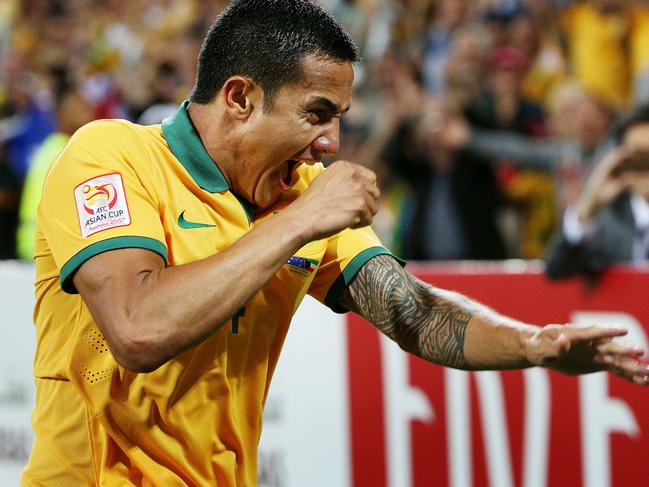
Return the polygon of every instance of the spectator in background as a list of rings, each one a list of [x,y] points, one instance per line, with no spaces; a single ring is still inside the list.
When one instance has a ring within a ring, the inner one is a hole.
[[[74,90],[63,95],[57,109],[57,130],[48,136],[38,148],[32,157],[24,184],[19,207],[19,220],[16,241],[16,255],[22,260],[32,260],[34,256],[34,247],[36,216],[37,210],[45,180],[50,167],[73,133],[83,125],[93,120],[93,107],[80,92]]]
[[[54,129],[54,119],[51,100],[42,81],[31,73],[19,73],[9,81],[8,99],[0,108],[2,115],[0,122],[0,259],[15,258],[15,243],[18,203],[24,178],[29,168],[29,162],[35,150]]]
[[[630,36],[630,16],[624,0],[592,0],[585,2],[577,2],[561,13],[559,18],[563,29],[564,41],[567,47],[568,59],[575,76],[584,88],[619,110],[626,108],[629,102],[631,79],[631,75],[627,50]]]
[[[470,126],[462,117],[449,120],[442,129],[445,133],[444,137],[450,144],[470,154],[476,154],[487,158],[498,167],[505,165],[501,172],[505,177],[506,188],[511,199],[523,200],[527,205],[527,234],[536,237],[523,242],[523,257],[539,257],[543,255],[556,225],[556,216],[562,208],[574,204],[581,193],[583,183],[593,169],[594,163],[615,145],[608,135],[615,117],[612,110],[600,101],[586,93],[575,83],[570,82],[562,85],[548,99],[549,115],[547,125],[549,138],[535,138],[509,130],[491,130]]]
[[[645,104],[649,102],[649,0],[637,0],[633,2],[631,19],[632,25],[630,44],[630,60],[633,79],[633,101],[637,104]]]
[[[556,239],[547,256],[547,274],[552,278],[558,279],[576,275],[596,275],[609,266],[620,262],[635,263],[645,263],[649,256],[649,106],[645,105],[634,112],[623,122],[619,130],[621,141],[621,146],[602,159],[587,180],[585,187],[576,204],[566,209],[561,227]]]
[[[428,260],[449,260],[453,259],[492,260],[505,258],[505,251],[495,220],[500,194],[491,166],[478,156],[467,154],[452,147],[444,137],[442,128],[453,112],[453,108],[447,105],[443,99],[431,99],[421,110],[418,116],[401,126],[388,148],[385,160],[391,170],[409,183],[412,189],[412,209],[406,224],[402,245],[403,256],[409,259]]]
[[[524,98],[546,107],[550,96],[565,78],[567,67],[555,32],[556,28],[548,18],[540,12],[529,12],[518,15],[512,19],[509,29],[509,44],[521,50],[529,60],[527,69],[522,82],[522,94]]]
[[[151,83],[152,96],[148,106],[138,118],[138,123],[144,125],[151,125],[160,123],[166,118],[173,115],[176,112],[178,104],[182,101],[179,91],[183,83],[179,72],[177,68],[173,63],[167,62],[162,62],[157,66],[154,78]]]
[[[453,44],[445,64],[443,73],[445,90],[444,94],[450,102],[463,107],[467,106],[481,90],[485,79],[487,63],[492,48],[489,33],[484,26],[478,23],[474,23],[463,27],[456,31]]]
[[[437,4],[434,15],[425,35],[425,42],[422,54],[422,75],[425,88],[431,93],[439,95],[446,91],[444,76],[445,67],[453,47],[456,31],[466,24],[469,18],[470,6],[468,0],[440,0]]]
[[[35,150],[42,142],[55,128],[55,121],[54,108],[50,94],[40,79],[29,73],[25,73],[12,80],[9,92],[11,96],[9,100],[7,109],[13,112],[13,130],[6,135],[5,145],[7,157],[11,168],[18,180],[22,182],[29,168],[29,161]]]
[[[482,91],[466,110],[467,117],[474,126],[495,130],[505,130],[537,138],[546,137],[547,131],[544,112],[542,106],[533,100],[526,98],[523,93],[523,83],[531,62],[523,50],[510,46],[503,46],[495,48],[490,58],[486,89]],[[498,170],[499,181],[510,203],[506,210],[502,212],[500,221],[507,239],[510,255],[528,258],[537,258],[542,256],[545,243],[551,234],[554,227],[554,199],[552,178],[545,172],[517,169],[517,161],[510,161],[510,166],[501,166]]]

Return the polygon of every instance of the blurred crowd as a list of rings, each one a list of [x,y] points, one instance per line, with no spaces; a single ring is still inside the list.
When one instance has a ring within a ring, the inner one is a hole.
[[[552,277],[597,272],[614,261],[642,262],[646,257],[644,226],[649,227],[649,183],[641,156],[649,144],[639,132],[649,125],[649,0],[320,0],[343,24],[360,46],[363,61],[357,68],[352,108],[342,121],[342,157],[369,166],[379,174],[383,203],[374,225],[385,244],[406,259],[439,260],[547,259]],[[125,118],[145,124],[160,123],[188,94],[193,83],[196,57],[209,23],[229,2],[214,0],[32,0],[0,0],[0,258],[31,258],[35,208],[48,166],[76,128],[95,118]],[[601,246],[608,213],[627,226],[629,243],[611,243],[615,256]]]

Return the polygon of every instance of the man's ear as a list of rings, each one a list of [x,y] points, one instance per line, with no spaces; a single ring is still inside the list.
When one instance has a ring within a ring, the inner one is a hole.
[[[240,76],[231,76],[224,84],[222,93],[225,104],[226,110],[234,119],[245,120],[250,116],[256,106],[260,105],[262,94],[261,89],[258,84],[246,77]]]

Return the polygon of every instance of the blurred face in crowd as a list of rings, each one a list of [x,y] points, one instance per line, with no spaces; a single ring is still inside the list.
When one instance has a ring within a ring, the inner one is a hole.
[[[94,119],[94,112],[93,107],[79,91],[73,91],[66,94],[62,99],[57,110],[59,129],[60,131],[71,135],[79,128]]]
[[[453,117],[453,112],[446,101],[440,98],[434,98],[430,97],[423,102],[421,115],[417,120],[414,130],[414,141],[417,149],[422,157],[427,161],[431,168],[442,174],[447,172],[452,168],[455,161],[456,148],[447,140],[447,133],[444,129],[450,117]]]
[[[296,168],[302,164],[320,161],[326,155],[335,154],[339,149],[340,117],[350,106],[354,73],[351,63],[335,61],[312,55],[306,57],[303,62],[304,79],[281,87],[274,96],[271,108],[264,110],[260,107],[255,108],[247,121],[247,136],[238,158],[241,162],[236,177],[230,181],[234,190],[259,207],[265,208],[276,202],[297,181]]]
[[[605,139],[610,127],[610,115],[602,105],[595,100],[589,97],[584,97],[576,107],[573,115],[575,124],[576,132],[582,146],[587,149],[593,149]]]
[[[533,58],[538,51],[540,42],[538,28],[531,18],[524,16],[519,16],[511,22],[510,29],[510,43],[523,51],[529,58]]]
[[[613,11],[618,10],[624,7],[625,0],[591,0],[591,3],[602,12],[607,13]]]
[[[491,70],[489,79],[491,91],[498,97],[501,96],[510,96],[514,95],[518,96],[521,90],[522,76],[522,72],[516,69],[496,67]]]
[[[439,3],[439,9],[436,17],[440,22],[449,27],[452,28],[456,27],[462,24],[466,17],[468,10],[468,5],[466,0],[441,0]]]
[[[580,103],[584,100],[585,96],[582,89],[575,83],[565,83],[552,92],[548,101],[549,126],[552,134],[559,137],[570,139],[578,138],[578,132],[575,121],[575,113]]]
[[[445,67],[445,79],[449,90],[455,93],[460,92],[465,93],[467,99],[472,98],[480,88],[480,84],[482,80],[489,47],[489,40],[488,33],[474,25],[473,28],[462,29],[456,33],[452,49]]]
[[[623,138],[622,146],[630,152],[635,152],[639,151],[649,153],[649,123],[640,123],[630,127],[626,132]],[[623,178],[630,190],[649,201],[649,171],[626,171],[620,176]]]

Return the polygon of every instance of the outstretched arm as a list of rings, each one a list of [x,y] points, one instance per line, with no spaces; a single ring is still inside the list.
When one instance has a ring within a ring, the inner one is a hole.
[[[594,326],[552,325],[541,327],[525,324],[503,316],[486,307],[459,294],[429,286],[408,273],[391,257],[383,255],[372,259],[364,265],[341,299],[342,305],[364,317],[405,350],[433,363],[468,370],[525,368],[538,365],[550,367],[565,373],[573,374],[609,370],[639,384],[649,384],[649,367],[638,360],[644,351],[612,342],[613,337],[627,334],[623,329]]]

